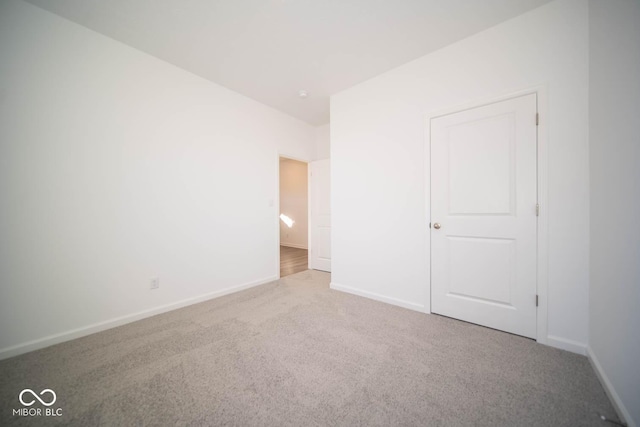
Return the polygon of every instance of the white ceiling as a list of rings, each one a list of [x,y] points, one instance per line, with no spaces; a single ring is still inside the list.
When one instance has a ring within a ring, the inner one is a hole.
[[[329,123],[329,96],[407,62],[546,3],[551,0],[26,0],[31,3],[75,22],[314,125]],[[310,94],[306,99],[299,98],[298,93],[303,88]]]

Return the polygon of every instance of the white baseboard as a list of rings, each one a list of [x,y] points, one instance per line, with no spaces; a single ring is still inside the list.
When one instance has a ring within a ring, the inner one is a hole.
[[[612,384],[608,378],[599,361],[591,348],[587,347],[587,356],[597,376],[619,417],[629,427],[637,427],[629,412],[620,398]]]
[[[292,243],[287,243],[281,242],[280,245],[282,246],[295,248],[308,250],[307,249],[309,248],[305,245],[303,245]]]
[[[585,344],[559,337],[550,335],[548,335],[546,345],[568,351],[582,355],[587,356],[587,347]]]
[[[426,311],[423,305],[417,304],[402,300],[358,289],[331,282],[330,284],[330,288],[336,290],[352,294],[401,307],[416,311],[422,312]]]
[[[0,350],[0,360],[8,358],[78,338],[102,331],[156,315],[233,293],[277,280],[276,276],[270,277],[236,286],[231,287],[190,298],[123,316],[96,323],[83,327],[52,335],[5,348]]]

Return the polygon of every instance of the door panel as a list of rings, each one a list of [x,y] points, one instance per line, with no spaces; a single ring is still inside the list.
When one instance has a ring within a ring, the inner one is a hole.
[[[465,264],[465,268],[452,270],[450,278],[450,294],[487,301],[491,301],[502,304],[511,305],[511,298],[510,285],[515,279],[514,265],[515,261],[515,239],[495,239],[460,237],[448,237],[449,252],[448,257],[452,265],[458,265]],[[478,277],[484,278],[486,285],[481,288],[475,285]]]
[[[513,210],[515,189],[513,185],[514,181],[513,159],[514,147],[513,128],[514,122],[512,113],[485,118],[471,123],[462,123],[449,127],[447,136],[449,153],[449,204],[450,215],[511,214]],[[477,140],[477,135],[483,135],[484,140],[480,145]]]
[[[330,192],[330,160],[321,160],[319,161],[311,162],[309,172],[311,210],[309,268],[330,272],[331,270],[331,215]]]
[[[536,338],[536,256],[537,224],[536,216],[537,188],[536,164],[537,160],[536,95],[532,94],[432,119],[431,124],[431,221],[440,228],[431,228],[432,274],[432,312],[533,338]]]

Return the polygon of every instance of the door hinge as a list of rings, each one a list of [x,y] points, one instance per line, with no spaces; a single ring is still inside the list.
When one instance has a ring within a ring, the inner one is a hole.
[[[536,295],[535,302],[536,307],[538,307],[539,303],[539,299],[538,295]]]
[[[429,228],[431,228],[431,221],[429,224]]]
[[[540,125],[539,124],[539,113],[536,113],[536,120],[535,118],[536,122],[536,126]]]
[[[539,216],[540,210],[540,205],[538,204],[536,204],[536,216]]]

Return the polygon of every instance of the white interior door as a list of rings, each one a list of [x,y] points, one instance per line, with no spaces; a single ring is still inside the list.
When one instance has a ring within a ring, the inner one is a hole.
[[[330,162],[328,159],[316,161],[309,163],[310,201],[310,234],[309,267],[313,269],[331,272],[331,216],[330,193]]]
[[[432,312],[536,339],[537,207],[537,167],[536,94],[516,98],[431,119],[431,306]]]

